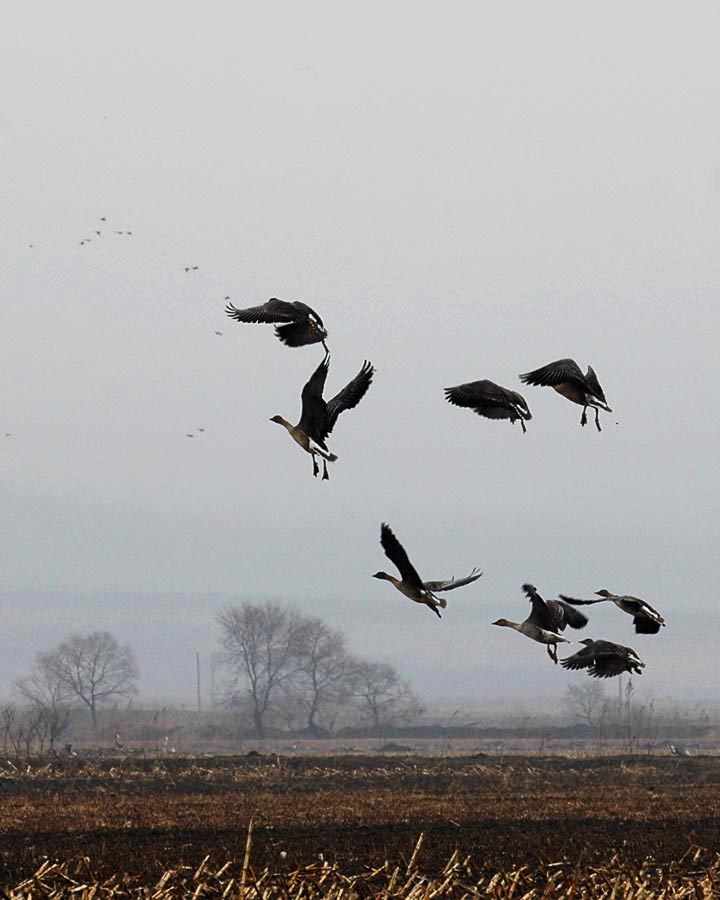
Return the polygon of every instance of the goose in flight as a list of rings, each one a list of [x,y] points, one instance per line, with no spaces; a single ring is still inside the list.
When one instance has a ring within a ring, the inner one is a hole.
[[[458,579],[452,578],[448,580],[423,582],[408,557],[406,552],[388,524],[382,523],[380,542],[386,555],[397,568],[400,574],[400,579],[383,571],[376,572],[372,577],[389,581],[404,595],[415,602],[425,604],[441,619],[439,609],[447,607],[447,600],[442,597],[437,597],[436,593],[448,591],[471,583],[482,577],[475,567],[468,576]]]
[[[325,440],[331,432],[341,412],[355,407],[363,397],[371,384],[374,373],[374,367],[366,360],[356,376],[327,403],[322,397],[329,366],[329,353],[325,357],[303,388],[301,396],[302,404],[301,418],[295,427],[279,414],[274,416],[269,420],[285,427],[293,439],[307,452],[311,454],[313,463],[313,475],[317,477],[319,470],[316,455],[323,459],[323,480],[328,480],[327,462],[335,462],[338,457],[329,451]]]
[[[524,434],[527,431],[524,420],[530,420],[532,416],[525,400],[522,395],[514,391],[507,389],[488,380],[480,380],[444,389],[447,401],[456,406],[472,408],[478,415],[493,419],[510,419],[511,423],[519,420]]]
[[[571,359],[561,359],[519,376],[523,383],[536,386],[549,386],[562,395],[573,402],[583,406],[581,426],[587,425],[587,406],[595,408],[595,423],[598,431],[602,430],[599,419],[599,409],[612,412],[606,401],[605,395],[593,369],[589,366],[585,376],[576,362]]]
[[[552,600],[546,601],[538,592],[535,586],[531,584],[525,584],[521,587],[532,605],[531,613],[527,620],[542,628],[556,633],[563,632],[568,626],[574,629],[583,629],[588,622],[588,618],[563,600]]]
[[[557,634],[569,626],[578,630],[587,624],[588,618],[560,600],[545,601],[532,584],[524,584],[522,589],[530,601],[532,608],[529,616],[520,624],[502,618],[492,624],[513,628],[531,639],[544,644],[551,659],[557,664],[557,643],[568,641]]]
[[[289,347],[297,347],[322,342],[324,349],[329,352],[324,340],[329,336],[321,318],[311,307],[301,301],[288,301],[272,298],[264,304],[244,309],[238,309],[229,301],[224,308],[228,316],[240,322],[253,323],[276,323],[275,333],[279,340]]]
[[[579,642],[585,647],[571,656],[561,660],[561,664],[564,668],[573,670],[586,669],[592,677],[609,678],[625,672],[640,674],[645,666],[633,649],[609,641],[586,638]]]
[[[540,643],[545,644],[549,655],[552,660],[557,664],[557,644],[564,642],[571,643],[567,639],[551,631],[542,628],[530,621],[529,618],[519,623],[508,620],[505,618],[501,618],[492,623],[492,624],[513,629],[523,634],[527,637]]]
[[[630,595],[617,595],[605,589],[596,592],[600,599],[580,600],[561,595],[561,599],[572,606],[590,605],[607,601],[611,601],[624,612],[632,615],[636,633],[647,634],[656,634],[666,623],[662,615],[644,600]]]

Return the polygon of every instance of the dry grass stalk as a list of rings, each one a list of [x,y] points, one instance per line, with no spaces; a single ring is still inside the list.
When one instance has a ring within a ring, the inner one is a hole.
[[[249,827],[245,853],[238,879],[236,864],[229,861],[215,868],[208,854],[197,867],[181,866],[164,872],[154,884],[142,883],[142,879],[116,874],[103,880],[94,875],[90,859],[81,858],[71,863],[45,860],[31,877],[14,886],[0,886],[0,895],[12,900],[162,900],[185,900],[189,898],[242,898],[248,900],[362,900],[381,897],[387,900],[421,900],[486,898],[490,900],[567,900],[573,896],[585,900],[715,900],[720,894],[720,855],[704,867],[689,873],[668,866],[660,868],[651,860],[638,867],[614,858],[601,866],[579,867],[574,861],[555,862],[543,869],[533,870],[527,866],[493,873],[472,872],[472,860],[453,853],[441,873],[423,872],[418,862],[421,841],[417,843],[404,884],[398,866],[386,865],[347,875],[326,860],[284,874],[267,868],[256,876],[250,865],[253,830]],[[685,860],[699,865],[704,857],[695,852]]]

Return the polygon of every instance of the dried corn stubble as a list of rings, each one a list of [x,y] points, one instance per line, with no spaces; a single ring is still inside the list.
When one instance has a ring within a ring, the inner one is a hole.
[[[85,858],[71,862],[44,862],[32,876],[16,885],[3,885],[3,895],[11,900],[38,898],[78,900],[167,900],[216,897],[255,900],[318,898],[350,900],[381,897],[390,900],[432,900],[436,898],[487,898],[501,900],[540,900],[580,898],[584,900],[679,900],[683,898],[706,900],[720,896],[720,856],[702,863],[709,853],[695,848],[693,860],[698,866],[694,872],[674,872],[672,866],[660,868],[650,861],[637,868],[612,857],[606,865],[583,868],[568,860],[551,863],[544,872],[526,867],[486,874],[474,869],[471,858],[453,854],[441,873],[425,873],[417,861],[423,839],[419,840],[403,876],[399,866],[390,864],[361,873],[345,874],[329,862],[315,863],[283,875],[267,868],[256,874],[251,866],[251,832],[249,828],[245,859],[216,866],[207,855],[197,867],[183,866],[165,871],[160,878],[152,883],[118,873],[101,881],[94,878],[91,860]]]

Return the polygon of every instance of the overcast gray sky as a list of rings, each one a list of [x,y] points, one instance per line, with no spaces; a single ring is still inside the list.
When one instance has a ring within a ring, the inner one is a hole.
[[[589,596],[600,587],[644,597],[665,614],[669,626],[656,636],[634,635],[631,619],[610,606],[595,607],[586,634],[633,645],[648,666],[637,687],[643,697],[706,698],[717,690],[718,417],[712,393],[718,381],[720,184],[720,10],[717,5],[458,2],[449,5],[294,3],[17,3],[0,39],[0,146],[2,291],[0,449],[0,580],[3,626],[0,686],[29,671],[35,655],[73,632],[107,628],[137,651],[145,696],[192,697],[195,651],[207,659],[216,645],[215,612],[240,598],[285,600],[343,630],[357,654],[393,663],[423,696],[560,696],[575,675],[551,665],[542,647],[489,624],[500,615],[520,621],[529,609],[519,586],[531,580],[543,594]],[[331,334],[330,396],[371,359],[378,373],[361,406],[341,416],[329,444],[338,457],[328,484],[312,478],[310,461],[268,417],[277,413],[297,422],[302,386],[323,356],[319,345],[290,351],[275,339],[270,326],[239,325],[224,315],[225,295],[242,307],[276,296],[304,300],[320,311]],[[389,566],[378,543],[380,521],[389,522],[426,580],[484,569],[480,582],[451,594],[442,622],[370,575]],[[567,355],[595,368],[614,413],[601,415],[603,431],[579,427],[580,409],[549,389],[522,387],[516,375]],[[442,387],[483,377],[523,392],[534,414],[527,431],[447,405]]]

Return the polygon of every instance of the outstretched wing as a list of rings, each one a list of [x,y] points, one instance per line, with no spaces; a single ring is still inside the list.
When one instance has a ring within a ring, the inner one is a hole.
[[[564,624],[557,615],[553,615],[553,611],[532,584],[525,584],[521,587],[530,601],[532,606],[531,612],[526,621],[544,630],[556,633],[564,628]]]
[[[328,354],[318,366],[304,387],[301,394],[302,404],[302,413],[297,427],[307,435],[322,445],[329,431],[327,424],[328,415],[327,406],[322,396],[329,367],[329,355]]]
[[[346,410],[354,408],[360,401],[367,391],[372,381],[374,373],[374,367],[366,360],[361,369],[353,379],[327,403],[327,417],[326,432],[322,435],[323,439],[331,432],[340,413]]]
[[[594,677],[613,677],[627,671],[639,674],[644,666],[633,649],[607,641],[596,641],[593,647],[594,655],[593,663],[588,673]]]
[[[525,383],[536,386],[554,386],[575,380],[585,384],[585,378],[580,368],[574,360],[569,358],[555,361],[530,372],[519,375],[520,380]]]
[[[434,593],[437,592],[448,591],[471,583],[479,579],[484,574],[474,567],[470,574],[463,578],[457,579],[453,578],[443,581],[430,581],[424,583],[425,589]]]
[[[236,308],[233,304],[228,302],[225,308],[227,315],[238,321],[248,323],[285,323],[301,321],[307,318],[307,314],[300,312],[292,302],[272,298],[264,304],[244,309]]]
[[[502,418],[507,417],[507,412],[512,412],[520,418],[530,419],[531,415],[525,399],[517,392],[507,389],[488,380],[480,380],[444,389],[447,401],[456,406],[472,408],[477,414],[492,418]]]
[[[426,589],[417,572],[411,563],[404,549],[388,525],[382,522],[381,527],[381,536],[380,541],[386,555],[393,563],[397,568],[400,573],[402,580],[408,584],[421,590]]]
[[[592,646],[590,647],[585,647],[569,657],[560,660],[562,667],[571,670],[577,670],[589,668],[595,664],[595,654]]]
[[[560,608],[562,617],[567,625],[574,629],[582,629],[588,622],[588,618],[573,607],[562,600],[549,601]]]
[[[596,658],[595,662],[588,668],[588,672],[591,676],[601,678],[610,678],[621,674],[626,671],[632,671],[626,660],[619,656],[602,655]]]
[[[573,606],[590,605],[603,602],[611,598],[602,598],[586,600],[571,598],[565,595],[560,594],[559,596],[561,600]]]

